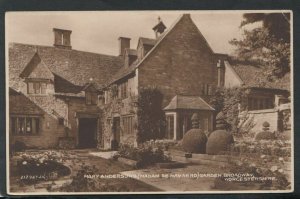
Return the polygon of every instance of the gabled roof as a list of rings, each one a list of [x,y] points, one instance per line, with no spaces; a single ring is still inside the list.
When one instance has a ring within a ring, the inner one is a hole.
[[[224,63],[228,66],[226,67],[231,67],[240,79],[246,87],[268,88],[273,89],[277,89],[290,90],[290,73],[288,73],[283,77],[279,79],[272,81],[268,81],[265,74],[264,73],[264,68],[262,65],[248,62],[235,60],[231,60],[230,62],[226,62]]]
[[[176,110],[180,109],[191,110],[205,110],[214,111],[214,109],[200,97],[198,96],[188,96],[176,95],[171,101],[164,109],[165,110]]]
[[[90,77],[94,79],[95,84],[99,87],[107,82],[123,65],[124,60],[122,57],[99,54],[74,50],[63,49],[54,47],[34,45],[13,43],[9,47],[9,70],[10,86],[14,86],[16,84],[21,73],[36,53],[38,50],[38,54],[42,61],[51,71],[55,75],[56,75],[70,83],[78,86],[82,86],[89,82]]]
[[[37,51],[24,69],[20,75],[20,77],[25,78],[36,78],[49,79],[53,79],[54,76],[50,70],[41,59],[38,54]]]
[[[141,43],[143,45],[149,45],[154,46],[157,42],[157,40],[156,39],[148,38],[140,37],[139,39],[139,43]]]
[[[178,18],[171,27],[164,32],[156,39],[152,39],[152,41],[146,38],[140,38],[139,42],[142,39],[143,42],[155,43],[155,44],[152,48],[145,56],[142,60],[138,62],[134,62],[130,67],[126,68],[124,67],[119,70],[110,80],[107,85],[109,85],[120,79],[125,77],[130,74],[134,72],[136,68],[137,68],[150,56],[152,52],[154,52],[157,48],[162,42],[172,31],[182,20],[190,20],[192,24],[193,22],[190,17],[190,14],[184,14]],[[206,44],[206,45],[211,52],[213,53],[213,51],[212,49],[200,31],[197,27],[196,27],[200,36]]]
[[[9,102],[10,104],[9,109],[9,113],[12,114],[18,114],[23,115],[21,114],[32,115],[40,115],[44,114],[44,111],[27,97],[23,94],[11,88],[9,88]],[[18,98],[16,102],[13,97],[17,97]]]

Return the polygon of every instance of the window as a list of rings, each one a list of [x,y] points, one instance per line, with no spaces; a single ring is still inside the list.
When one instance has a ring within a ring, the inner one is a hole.
[[[37,117],[11,117],[11,132],[15,135],[36,135],[39,133],[40,127],[40,119]]]
[[[64,125],[64,118],[58,118],[58,121],[59,125]]]
[[[28,82],[27,85],[27,93],[30,94],[46,94],[47,87],[47,83],[43,82]]]
[[[95,105],[97,104],[98,96],[96,92],[85,91],[87,92],[85,92],[86,98],[86,104],[91,105]]]
[[[128,88],[127,90],[128,86],[128,82],[127,81],[123,83],[118,86],[119,96],[119,98],[124,99],[128,97]]]
[[[202,84],[202,94],[205,95],[212,95],[213,93],[213,89],[212,85],[208,84]]]
[[[259,97],[249,97],[248,100],[248,110],[256,110],[269,109],[274,108],[274,105],[271,98]]]
[[[166,131],[166,138],[169,139],[173,139],[174,137],[174,115],[166,115],[167,126],[165,127],[167,128]]]
[[[126,134],[133,134],[134,130],[133,125],[133,118],[135,117],[131,116],[123,116],[122,119],[123,132]]]

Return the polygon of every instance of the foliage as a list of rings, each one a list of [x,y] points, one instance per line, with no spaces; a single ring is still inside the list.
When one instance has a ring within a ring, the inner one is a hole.
[[[150,145],[145,143],[140,145],[138,146],[140,147],[134,147],[131,145],[121,145],[119,151],[119,155],[122,157],[130,159],[137,161],[137,166],[140,167],[144,167],[155,163],[159,163],[166,162],[170,161],[169,157],[167,157],[162,149],[163,148],[154,148]]]
[[[241,24],[241,26],[259,21],[263,21],[263,26],[249,30],[244,29],[244,34],[241,40],[234,39],[228,42],[236,47],[236,55],[239,59],[244,60],[256,61],[257,62],[264,66],[264,72],[267,77],[265,81],[274,81],[278,78],[280,78],[290,71],[290,46],[289,31],[290,33],[289,24],[289,15],[279,13],[275,14],[244,14],[244,20]]]
[[[61,176],[65,176],[70,174],[70,169],[62,164],[62,163],[56,161],[54,157],[48,154],[43,154],[29,155],[25,152],[20,154],[20,159],[17,160],[17,164],[15,174],[18,176],[31,176],[31,178],[20,180],[24,183],[35,183],[39,181],[44,181],[48,180],[55,179]]]
[[[268,155],[276,157],[291,157],[291,146],[290,141],[274,140],[257,140],[253,141],[235,141],[235,145],[231,145],[230,153],[233,154],[237,153],[242,154],[240,153],[251,154]]]
[[[246,89],[242,87],[233,87],[231,88],[218,88],[214,94],[213,94],[211,99],[209,103],[215,108],[217,113],[222,112],[224,116],[225,117],[221,119],[224,119],[228,125],[226,128],[226,130],[230,131],[234,134],[239,134],[242,129],[238,127],[241,126],[240,122],[242,121],[246,121],[245,118],[239,118],[240,109],[244,108],[239,106],[241,105],[243,101],[242,101],[245,96],[246,98],[247,92],[246,94]],[[247,117],[246,114],[245,117]]]
[[[182,144],[183,149],[187,152],[194,153],[200,153],[204,154],[206,149],[206,145],[207,139],[206,134],[204,133],[199,129],[192,129],[185,133],[183,137]]]
[[[258,133],[257,133],[255,137],[255,140],[269,140],[276,139],[275,135],[273,135],[275,134],[269,131],[262,131]]]
[[[163,94],[156,88],[144,88],[140,90],[140,91],[138,99],[138,108],[137,112],[138,118],[138,132],[137,139],[139,143],[145,142],[145,141],[153,139],[158,139],[163,138],[164,134],[165,120],[165,115],[163,109],[162,111]]]
[[[275,169],[271,168],[265,168],[257,167],[255,164],[243,161],[244,162],[234,163],[232,164],[229,171],[230,173],[239,174],[250,174],[254,176],[252,177],[273,177],[276,179],[274,180],[258,180],[253,182],[249,181],[234,182],[229,182],[231,185],[231,189],[234,189],[234,184],[246,184],[248,187],[252,185],[259,184],[259,190],[284,190],[289,189],[289,187],[290,183],[288,182],[287,178],[284,174],[282,169],[277,169],[277,166]],[[215,181],[215,188],[221,188],[217,186],[219,186],[223,184],[219,182],[223,180],[223,183],[228,183],[228,181],[226,181],[224,176],[221,178],[217,178]]]
[[[109,184],[108,182],[99,181],[98,179],[88,178],[84,176],[91,175],[100,174],[98,169],[94,166],[89,166],[82,164],[76,175],[72,177],[72,182],[69,184],[60,188],[60,191],[65,192],[93,192],[97,191],[106,192],[125,192],[129,191],[127,187],[125,185],[121,186],[113,184]]]
[[[276,39],[281,39],[286,42],[289,42],[290,38],[290,27],[289,29],[290,23],[290,14],[288,13],[247,13],[243,15],[244,19],[241,23],[241,27],[246,25],[249,24],[257,22],[262,22],[262,26],[268,30]]]
[[[118,89],[117,85],[113,84],[115,85],[112,85],[110,89],[112,99],[113,98],[114,99],[118,97]]]
[[[211,96],[209,100],[209,104],[215,109],[216,114],[217,114],[222,111],[222,110],[224,106],[224,95],[225,95],[224,93],[225,91],[223,87],[217,87],[214,92]]]
[[[230,133],[225,130],[216,130],[209,135],[208,140],[206,146],[206,153],[211,155],[215,155],[219,154],[219,152],[228,150],[230,149],[230,145],[234,143],[233,137]]]

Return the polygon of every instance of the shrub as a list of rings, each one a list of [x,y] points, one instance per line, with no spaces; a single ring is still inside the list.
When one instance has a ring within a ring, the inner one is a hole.
[[[206,147],[207,138],[205,134],[199,129],[191,129],[183,136],[182,145],[183,149],[187,152],[194,153],[205,153]]]
[[[272,140],[276,139],[275,135],[273,135],[275,134],[269,131],[263,131],[258,133],[257,133],[255,137],[255,140]]]
[[[137,166],[140,167],[144,167],[155,163],[162,162],[168,162],[171,160],[164,153],[164,151],[160,148],[154,148],[147,144],[143,144],[138,147],[134,147],[130,145],[121,145],[119,151],[120,156],[126,158],[137,161]]]
[[[13,146],[12,149],[13,147],[13,151],[18,152],[20,152],[25,151],[25,150],[27,147],[25,143],[20,141],[16,141]]]
[[[164,134],[165,124],[165,115],[163,109],[162,111],[163,94],[156,88],[144,88],[140,90],[140,91],[138,99],[138,108],[137,112],[138,118],[138,132],[137,137],[138,143],[140,143],[153,139],[158,139],[163,138]]]
[[[208,138],[208,140],[206,146],[206,153],[211,155],[215,155],[220,153],[222,151],[227,151],[232,143],[234,142],[232,134],[231,134],[225,130],[217,130],[213,132],[212,132]]]

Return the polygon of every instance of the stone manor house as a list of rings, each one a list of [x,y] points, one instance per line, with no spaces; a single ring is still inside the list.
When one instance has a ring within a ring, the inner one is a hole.
[[[163,107],[166,117],[165,139],[173,139],[180,140],[185,132],[191,128],[190,116],[197,111],[201,117],[200,122],[202,130],[209,132],[213,130],[215,117],[214,110],[208,102],[215,88],[220,87],[246,86],[249,90],[248,96],[245,100],[244,106],[254,114],[260,113],[258,118],[271,118],[271,129],[276,130],[278,126],[278,105],[286,103],[289,95],[290,77],[286,76],[279,82],[260,85],[258,80],[263,77],[259,66],[255,66],[230,59],[229,55],[215,53],[194,23],[189,14],[183,14],[174,22],[172,26],[167,28],[159,18],[158,25],[153,27],[154,38],[139,37],[137,48],[130,47],[130,38],[119,37],[119,56],[114,56],[80,51],[72,49],[71,42],[71,35],[72,31],[54,28],[54,46],[45,46],[15,43],[9,43],[9,131],[10,143],[14,144],[17,141],[25,143],[27,147],[46,148],[53,148],[65,145],[78,148],[97,148],[109,149],[113,139],[119,144],[124,143],[136,144],[137,122],[137,97],[141,88],[156,86],[163,94]],[[262,120],[257,118],[258,123]]]

